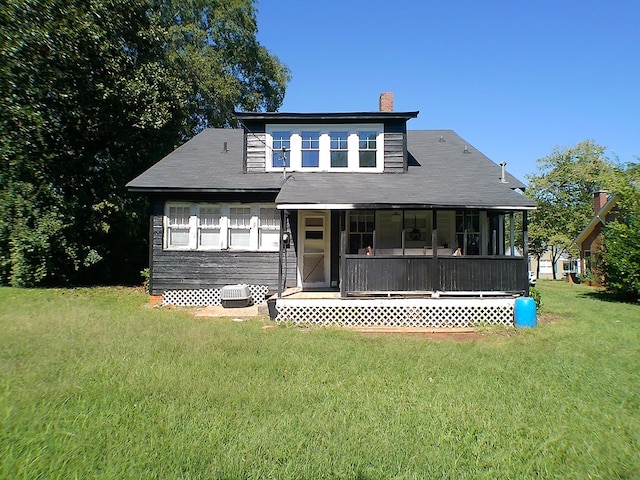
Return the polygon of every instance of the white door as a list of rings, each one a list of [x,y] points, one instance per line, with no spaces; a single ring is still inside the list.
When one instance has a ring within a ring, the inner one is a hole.
[[[327,211],[303,211],[301,213],[299,238],[302,238],[302,251],[299,269],[302,288],[320,288],[329,286],[329,270],[330,266],[329,257],[329,215]]]

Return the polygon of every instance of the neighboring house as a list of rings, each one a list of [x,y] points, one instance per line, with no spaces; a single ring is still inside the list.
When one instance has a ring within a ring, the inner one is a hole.
[[[553,272],[554,267],[552,259],[552,251],[549,249],[540,256],[539,260],[533,255],[530,259],[530,271],[537,272],[537,278],[542,279],[560,279],[570,274],[575,274],[579,272],[579,262],[569,254],[562,254],[555,264],[555,278]]]
[[[393,96],[387,93],[380,96],[381,111],[348,113],[236,113],[242,129],[206,129],[126,185],[130,191],[148,194],[152,204],[150,246],[150,286],[153,296],[182,290],[195,303],[201,290],[215,292],[207,302],[217,302],[219,289],[228,284],[248,284],[258,299],[275,293],[280,299],[293,287],[303,291],[330,291],[340,299],[408,294],[437,297],[446,294],[466,296],[496,294],[520,295],[528,293],[527,252],[517,257],[513,245],[505,245],[505,220],[535,208],[535,202],[521,194],[524,185],[450,130],[407,131],[407,122],[419,112],[396,112],[392,110]]]
[[[579,234],[574,243],[576,244],[580,252],[580,272],[587,272],[591,270],[592,264],[592,254],[598,246],[598,238],[601,234],[605,225],[615,218],[615,206],[618,199],[618,195],[609,196],[606,191],[599,191],[594,193],[594,216],[584,230]]]

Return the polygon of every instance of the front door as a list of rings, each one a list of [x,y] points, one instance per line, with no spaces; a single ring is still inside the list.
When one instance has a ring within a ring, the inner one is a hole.
[[[329,256],[329,212],[325,211],[301,211],[300,234],[299,238],[302,238],[302,248],[301,263],[299,267],[300,277],[300,283],[303,288],[324,288],[329,286],[330,267]]]

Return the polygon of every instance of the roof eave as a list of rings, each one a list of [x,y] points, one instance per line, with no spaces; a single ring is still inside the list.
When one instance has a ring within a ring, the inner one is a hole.
[[[375,120],[381,121],[388,120],[402,120],[406,121],[418,117],[419,111],[403,112],[350,112],[328,113],[303,113],[281,112],[235,112],[235,117],[242,121],[249,120],[271,122],[276,121],[280,122],[291,121],[306,121],[310,120],[319,121],[333,121],[337,120],[348,121]]]
[[[138,187],[132,186],[127,188],[128,191],[134,193],[151,193],[155,194],[160,193],[237,193],[272,193],[277,194],[280,190],[280,188],[269,187],[267,188],[235,188],[231,189],[227,188],[192,188],[164,187]]]
[[[583,230],[576,238],[572,245],[577,245],[581,247],[582,244],[593,231],[598,223],[602,222],[606,216],[613,208],[618,198],[617,193],[610,198],[600,210],[591,220],[587,226]]]
[[[508,211],[528,211],[535,210],[536,206],[517,206],[497,205],[493,206],[481,205],[468,205],[422,204],[410,203],[406,204],[362,203],[345,203],[341,204],[321,203],[277,203],[277,208],[284,210],[345,210],[368,209],[419,209],[442,210],[465,209]]]

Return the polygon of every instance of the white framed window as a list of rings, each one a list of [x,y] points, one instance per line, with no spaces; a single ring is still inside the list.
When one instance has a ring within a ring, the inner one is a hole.
[[[384,168],[384,128],[383,124],[285,125],[278,124],[266,126],[266,141],[267,171],[281,171],[285,169],[292,171],[351,171],[382,172]],[[283,160],[282,147],[286,150],[286,166]]]
[[[359,132],[359,168],[375,168],[377,164],[376,160],[377,152],[377,132],[369,131],[365,132]]]
[[[232,206],[229,208],[228,225],[228,247],[231,249],[249,249],[251,246],[251,206]]]
[[[221,232],[221,214],[219,206],[202,206],[198,207],[197,220],[198,235],[197,238],[198,246],[202,248],[219,249],[221,248],[221,240],[220,236]]]
[[[260,206],[259,211],[259,235],[258,246],[259,250],[276,251],[279,249],[280,233],[280,212],[274,207],[268,207]]]
[[[305,131],[301,133],[301,164],[303,168],[315,168],[319,167],[319,155],[320,151],[319,140],[320,135],[319,132],[309,132]]]
[[[272,164],[274,168],[281,168],[289,166],[289,158],[291,133],[288,131],[276,131],[271,134],[272,138]]]
[[[279,250],[280,228],[280,214],[274,204],[208,204],[202,203],[168,202],[165,206],[163,248],[170,250],[222,250],[275,251]]]
[[[182,249],[187,249],[190,247],[191,217],[191,209],[189,205],[175,205],[168,207],[168,211],[166,217],[166,244],[167,248]]]
[[[348,167],[348,132],[344,131],[338,132],[330,132],[330,168],[344,168]]]

